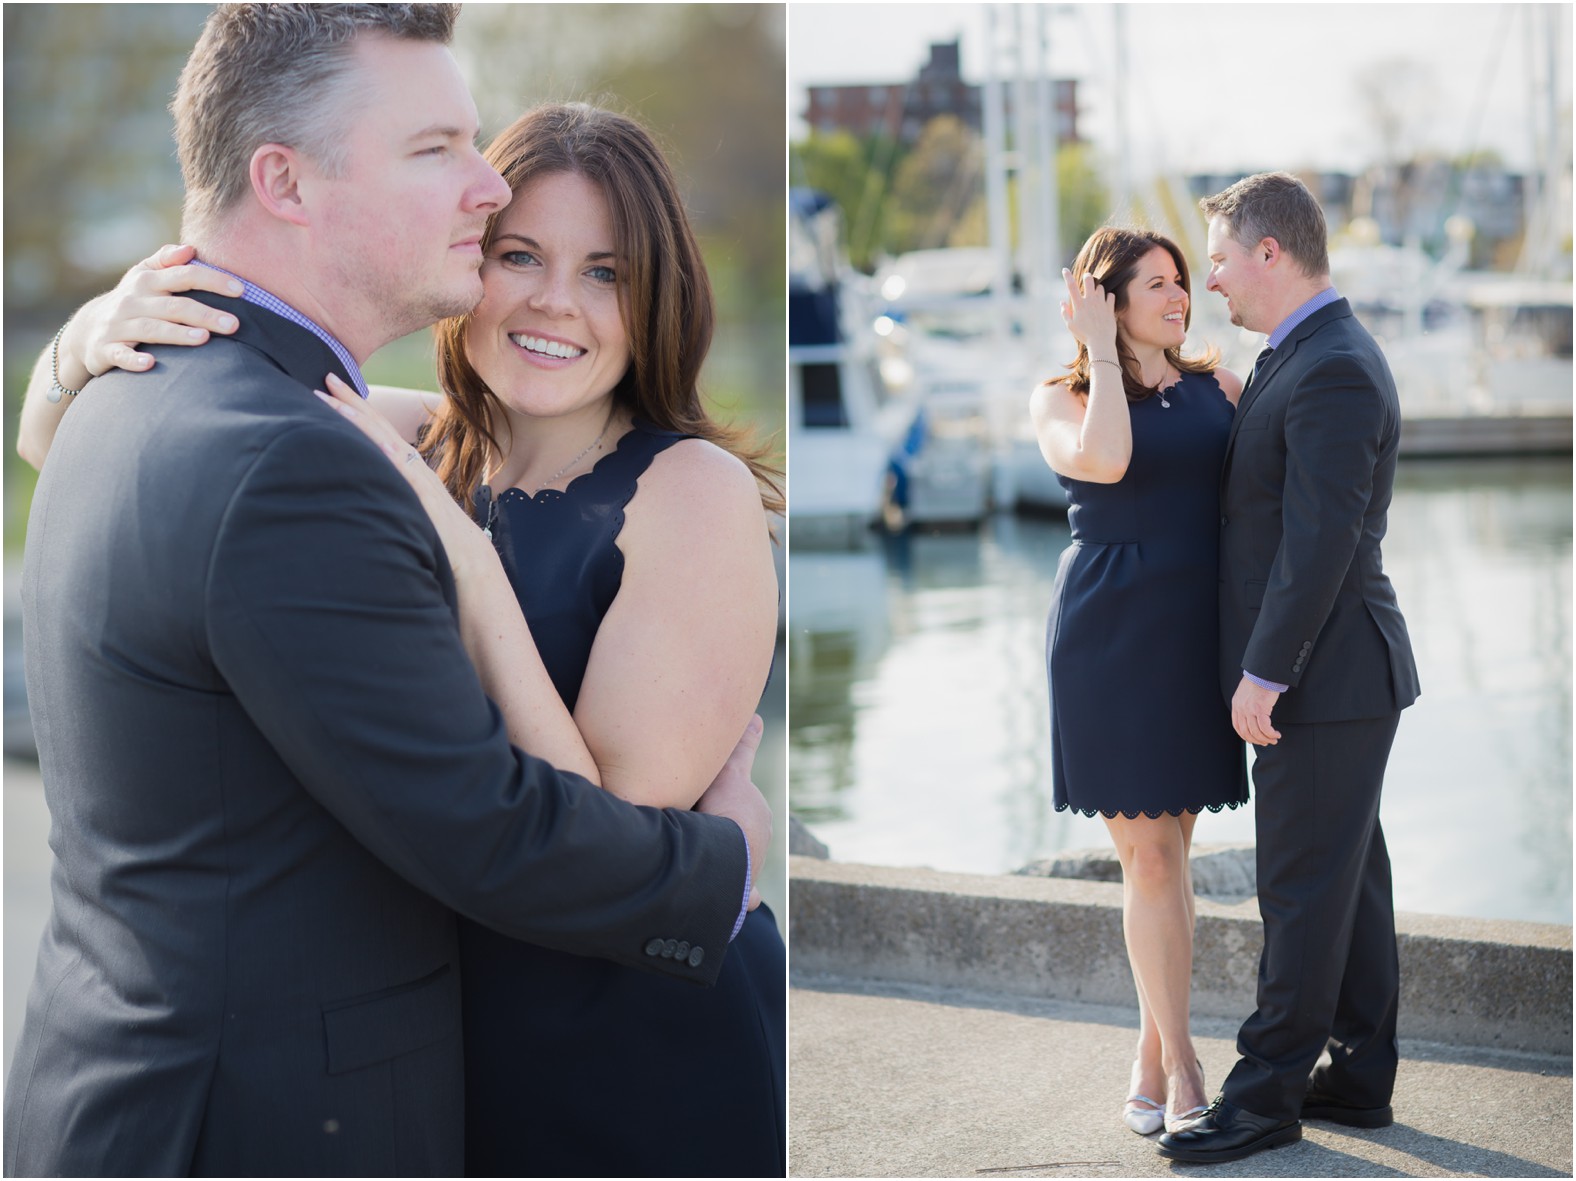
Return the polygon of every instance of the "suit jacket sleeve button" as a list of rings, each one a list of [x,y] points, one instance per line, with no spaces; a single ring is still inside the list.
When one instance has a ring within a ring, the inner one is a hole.
[[[702,962],[704,957],[704,953],[702,948],[698,946],[692,946],[689,952],[687,962],[692,967],[699,967]]]
[[[662,958],[669,959],[673,958],[676,953],[677,945],[677,941],[673,939],[668,939],[664,941],[661,950],[661,954]]]
[[[645,955],[655,957],[661,953],[663,945],[663,941],[659,938],[653,938],[645,945]]]
[[[680,940],[677,945],[674,954],[675,958],[682,961],[687,958],[690,948],[690,944],[686,941]]]

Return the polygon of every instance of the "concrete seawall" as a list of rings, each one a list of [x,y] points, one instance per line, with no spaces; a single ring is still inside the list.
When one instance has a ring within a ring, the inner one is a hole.
[[[969,874],[848,864],[797,856],[790,858],[790,949],[795,972],[969,989],[1019,996],[1137,1006],[1121,931],[1121,886],[1112,883]],[[1572,930],[1569,926],[1401,913],[1397,917],[1402,986],[1399,1036],[1448,1044],[1569,1056],[1572,1044]],[[1199,898],[1192,1008],[1199,1015],[1241,1019],[1252,1011],[1262,934],[1255,900],[1228,905]]]

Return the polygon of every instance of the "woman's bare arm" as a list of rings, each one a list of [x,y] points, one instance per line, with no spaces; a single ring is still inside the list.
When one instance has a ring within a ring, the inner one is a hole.
[[[383,448],[415,490],[443,542],[458,593],[461,637],[485,689],[504,717],[511,743],[559,767],[601,784],[598,768],[543,664],[512,587],[491,542],[450,495],[444,484],[387,419],[336,376],[326,378],[333,397],[324,399]]]
[[[1117,483],[1125,474],[1132,452],[1131,424],[1118,352],[1114,294],[1107,293],[1088,276],[1076,285],[1066,273],[1069,299],[1062,304],[1064,317],[1076,338],[1087,345],[1089,360],[1089,389],[1086,400],[1071,392],[1064,383],[1040,385],[1031,396],[1030,410],[1040,449],[1050,468],[1066,477],[1096,483]]]
[[[775,648],[778,596],[768,526],[754,477],[740,460],[707,442],[686,439],[661,452],[642,476],[618,541],[626,559],[620,591],[597,633],[574,715],[606,788],[636,803],[688,808],[721,767],[760,702]]]
[[[502,713],[514,743],[635,803],[690,808],[720,770],[755,712],[775,648],[777,590],[767,525],[753,476],[741,462],[718,448],[693,439],[677,443],[657,457],[642,477],[617,543],[626,558],[621,587],[596,636],[573,718],[552,686],[510,584],[489,540],[476,527],[393,429],[335,378],[337,408],[381,444],[415,487],[443,539],[457,583],[462,637],[485,688]]]
[[[207,341],[212,333],[228,334],[238,326],[233,316],[177,294],[182,291],[203,290],[234,296],[241,295],[242,285],[230,275],[207,267],[187,265],[196,253],[191,246],[167,246],[131,268],[114,289],[85,303],[66,323],[59,338],[59,380],[66,389],[79,390],[92,378],[116,367],[139,372],[152,366],[153,356],[138,351],[138,344],[198,345]],[[45,347],[34,367],[26,391],[18,429],[17,454],[36,469],[42,466],[61,422],[73,400],[69,394],[52,403],[47,398],[53,375],[50,345]]]
[[[443,400],[442,394],[427,390],[375,384],[369,386],[369,403],[385,417],[405,442],[417,442],[419,432],[439,409]]]

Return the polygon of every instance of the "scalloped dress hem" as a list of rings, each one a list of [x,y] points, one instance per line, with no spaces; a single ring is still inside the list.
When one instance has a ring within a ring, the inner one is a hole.
[[[1145,809],[1136,809],[1130,812],[1124,809],[1114,809],[1110,811],[1096,808],[1083,808],[1064,802],[1055,804],[1054,808],[1056,812],[1073,811],[1078,812],[1088,818],[1100,815],[1107,819],[1113,819],[1119,814],[1128,819],[1137,819],[1140,814],[1152,819],[1157,819],[1163,815],[1178,817],[1185,812],[1196,815],[1207,809],[1212,813],[1217,813],[1224,809],[1235,809],[1246,804],[1248,800],[1234,800],[1219,803],[1184,806],[1176,809],[1160,809],[1152,811]]]

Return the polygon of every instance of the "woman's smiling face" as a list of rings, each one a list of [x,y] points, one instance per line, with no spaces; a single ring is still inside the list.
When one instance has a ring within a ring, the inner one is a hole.
[[[1164,247],[1157,246],[1140,260],[1126,290],[1125,308],[1117,314],[1118,326],[1129,341],[1162,349],[1178,347],[1185,342],[1189,299],[1174,259]]]
[[[513,412],[534,417],[557,417],[597,408],[586,417],[605,416],[612,393],[628,368],[630,351],[619,302],[619,265],[607,202],[600,189],[579,173],[565,172],[538,178],[518,192],[499,216],[481,270],[484,295],[466,328],[465,347],[469,362],[494,395]]]

